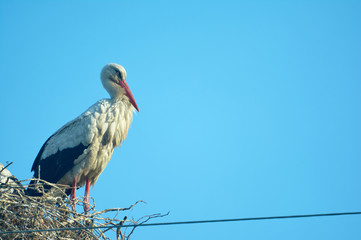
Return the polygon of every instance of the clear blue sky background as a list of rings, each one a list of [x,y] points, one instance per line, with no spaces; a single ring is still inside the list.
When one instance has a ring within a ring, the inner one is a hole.
[[[156,221],[177,221],[350,211],[361,211],[361,1],[173,1],[0,1],[0,71],[1,75],[0,162],[12,161],[11,172],[21,179],[31,178],[30,168],[41,146],[49,136],[64,124],[76,117],[99,99],[109,97],[99,81],[100,70],[106,63],[115,62],[124,66],[128,74],[127,80],[140,109],[134,117],[128,137],[120,149],[116,149],[112,159],[91,193],[95,199],[97,209],[128,206],[140,198],[148,203],[126,214],[137,218],[147,214],[171,212],[169,216]],[[132,239],[361,239],[361,216],[337,217],[140,228],[136,230]]]

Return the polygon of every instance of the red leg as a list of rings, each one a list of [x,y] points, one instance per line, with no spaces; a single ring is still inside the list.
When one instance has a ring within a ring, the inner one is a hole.
[[[85,193],[83,206],[84,208],[84,214],[87,215],[89,210],[89,194],[90,186],[90,182],[87,178],[86,180]]]
[[[72,185],[71,197],[71,200],[74,200],[72,201],[76,200],[76,193],[77,183],[74,177]],[[76,204],[75,201],[73,206],[75,211],[76,211]]]

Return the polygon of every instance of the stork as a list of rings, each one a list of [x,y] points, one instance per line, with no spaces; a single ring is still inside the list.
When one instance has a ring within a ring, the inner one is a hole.
[[[67,185],[72,187],[65,192],[71,195],[72,200],[76,200],[76,189],[85,185],[85,193],[83,206],[85,215],[89,212],[89,194],[90,186],[95,184],[99,176],[103,171],[110,160],[112,156],[114,148],[121,145],[127,135],[134,111],[139,111],[138,107],[130,90],[126,81],[126,71],[122,66],[114,63],[109,63],[101,70],[101,81],[103,86],[110,95],[110,99],[103,99],[98,101],[78,117],[66,124],[48,138],[40,150],[32,166],[31,171],[34,171],[34,178],[40,178],[48,182],[53,183]],[[39,195],[36,191],[29,186],[28,191],[29,195]],[[30,186],[37,181],[33,179],[30,184]]]
[[[4,166],[4,165],[0,163],[0,185],[4,184],[8,184],[12,186],[15,186],[13,179],[14,177],[9,170],[5,167]],[[0,189],[0,191],[3,191],[3,189]]]

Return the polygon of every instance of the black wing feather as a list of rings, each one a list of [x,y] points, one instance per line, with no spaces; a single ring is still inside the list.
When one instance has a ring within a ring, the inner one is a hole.
[[[58,150],[55,154],[51,155],[44,159],[41,159],[43,153],[48,142],[53,136],[49,137],[40,150],[33,164],[31,171],[34,171],[34,178],[39,178],[51,183],[56,183],[69,171],[74,167],[74,162],[84,151],[88,146],[86,146],[81,143],[75,147],[71,148],[64,149],[60,151]],[[42,195],[30,187],[27,189],[28,195]],[[36,180],[32,180],[29,185],[35,184]],[[50,186],[45,186],[44,187],[49,190]],[[70,194],[70,190],[68,190],[66,194]]]

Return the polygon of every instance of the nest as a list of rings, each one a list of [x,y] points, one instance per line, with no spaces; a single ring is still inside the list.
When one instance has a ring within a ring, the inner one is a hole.
[[[100,211],[95,211],[95,204],[93,199],[88,216],[77,212],[73,206],[79,206],[78,209],[83,209],[83,203],[80,199],[73,201],[66,195],[64,186],[44,182],[52,187],[52,191],[45,192],[42,184],[37,184],[38,190],[44,193],[41,197],[27,196],[25,189],[28,186],[21,184],[30,180],[19,181],[14,177],[9,177],[8,181],[1,181],[0,186],[0,239],[110,239],[109,236],[115,234],[117,239],[128,240],[134,231],[136,227],[144,223],[153,218],[165,216],[166,215],[156,214],[145,216],[137,220],[127,220],[127,216],[121,219],[117,219],[118,213],[129,210],[142,201],[138,201],[129,207],[125,208],[117,208],[107,209]],[[114,218],[104,217],[108,212],[113,212]],[[122,228],[127,224],[128,228]]]

